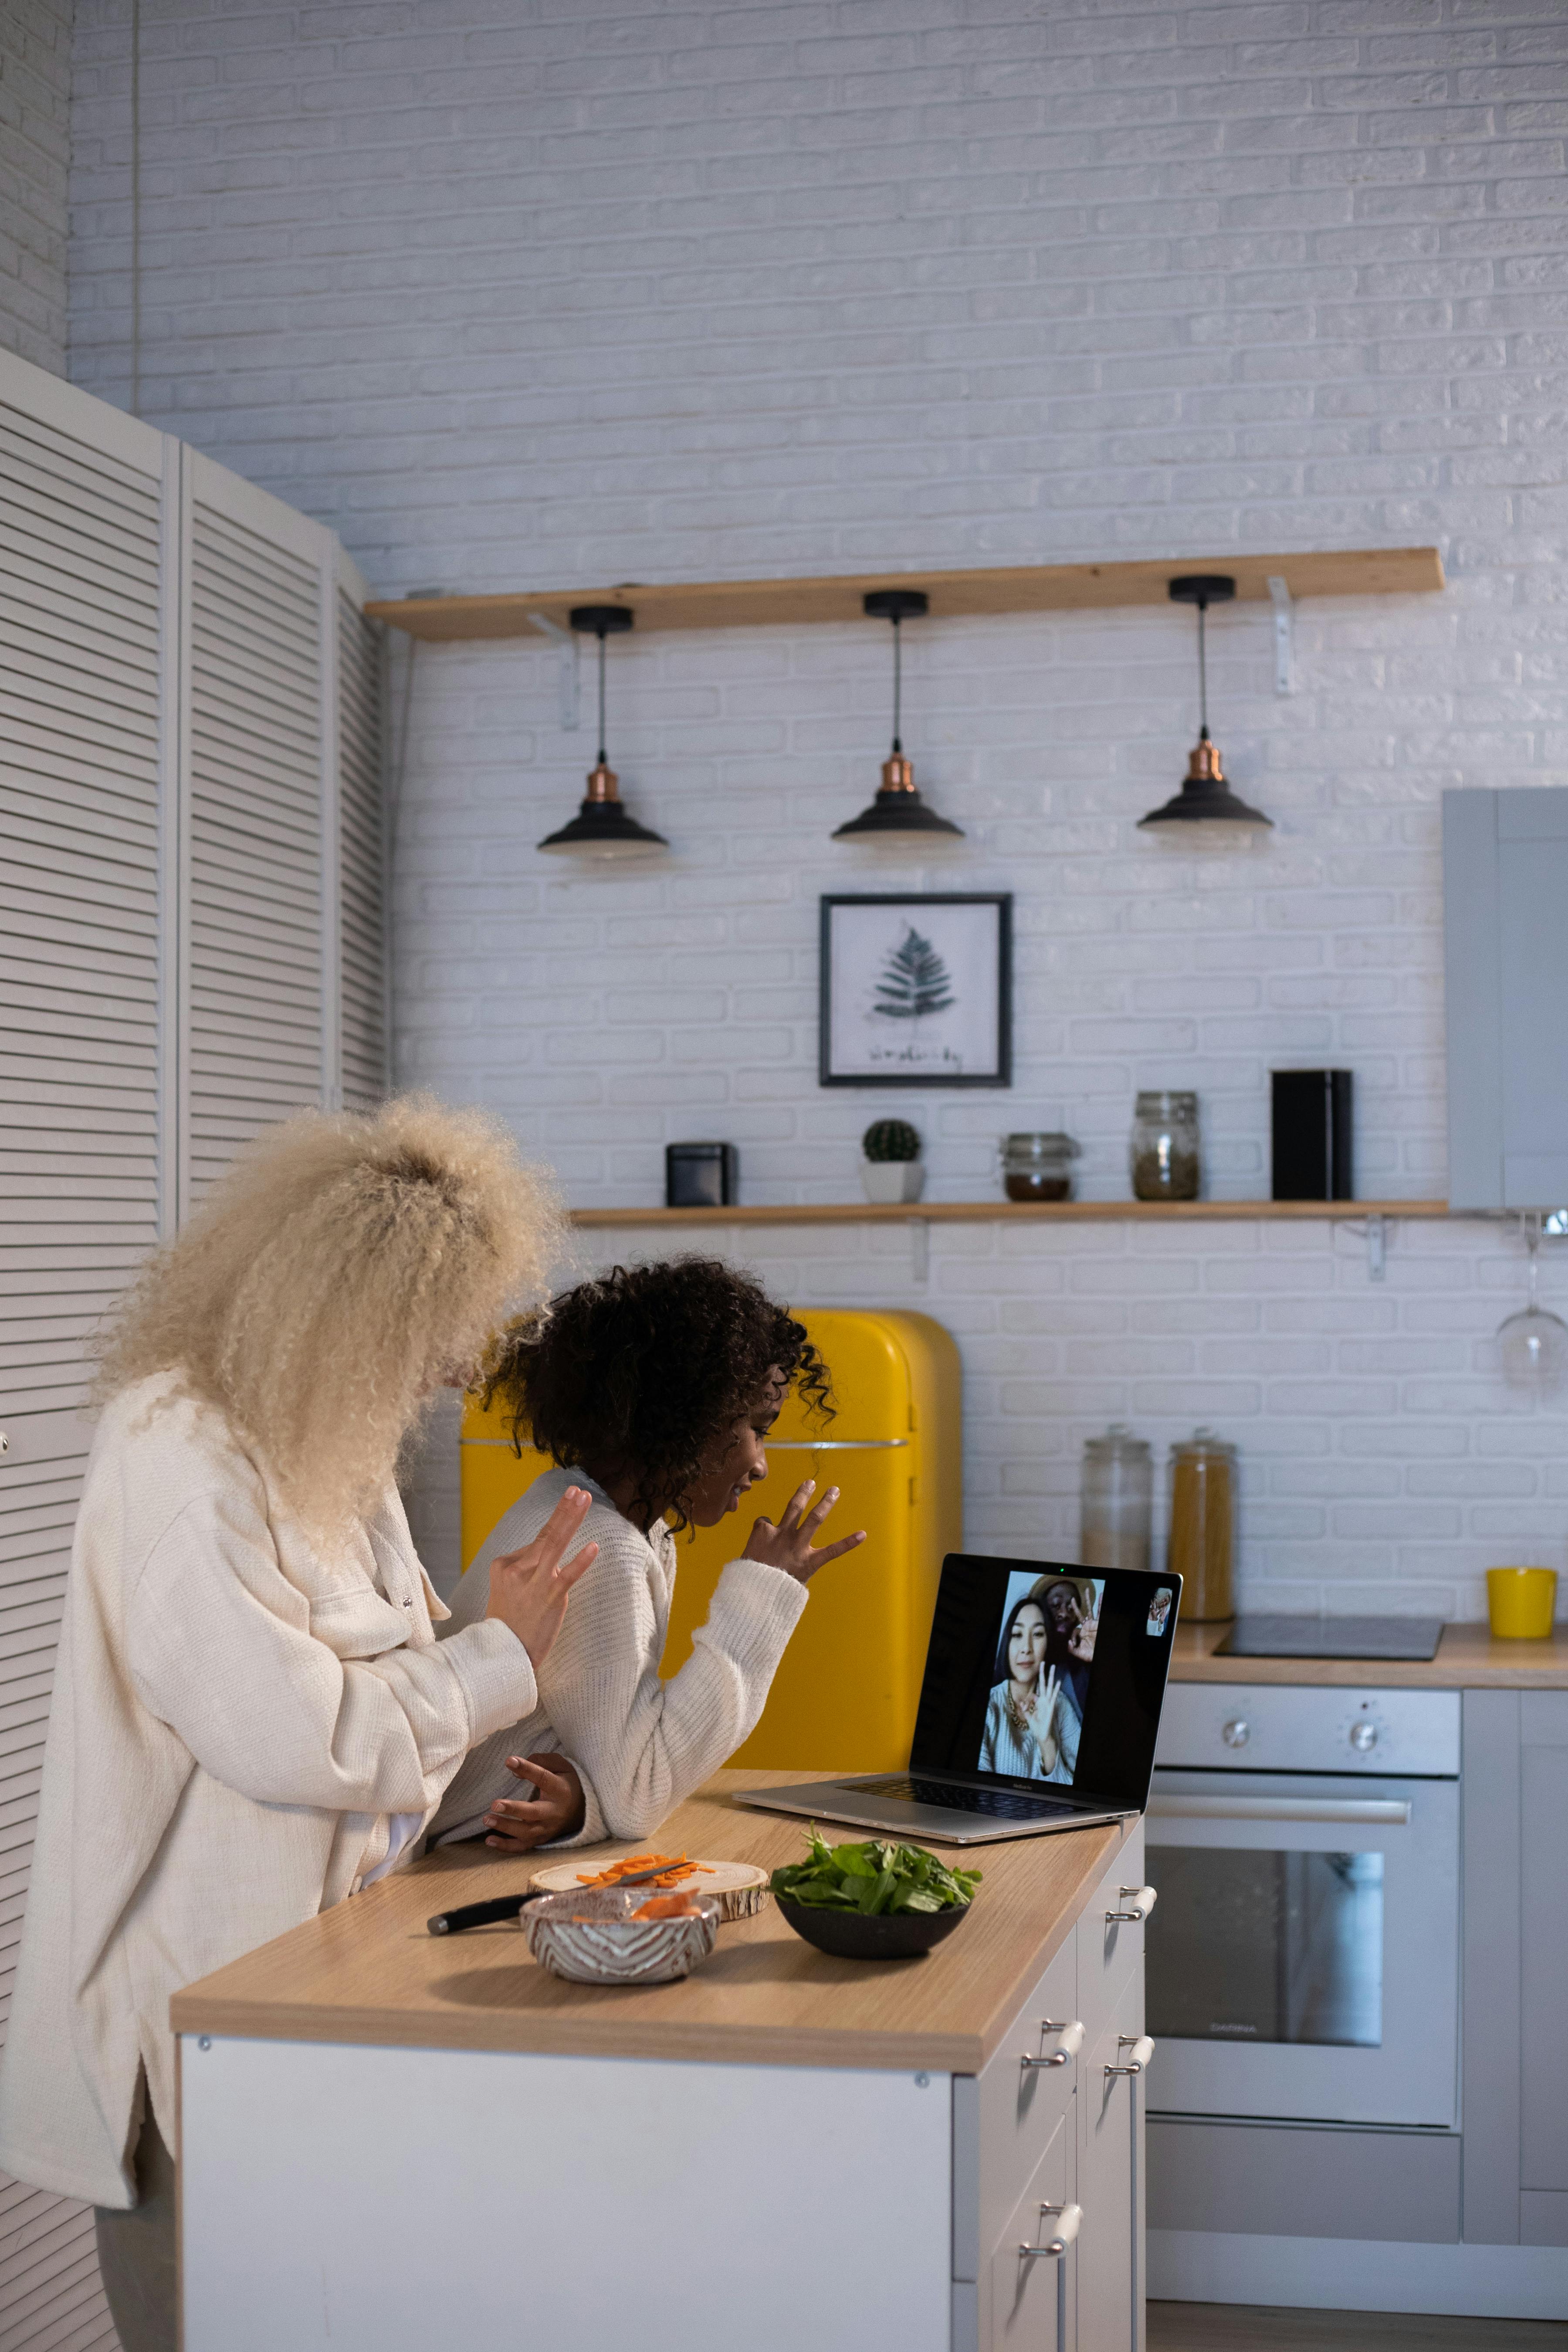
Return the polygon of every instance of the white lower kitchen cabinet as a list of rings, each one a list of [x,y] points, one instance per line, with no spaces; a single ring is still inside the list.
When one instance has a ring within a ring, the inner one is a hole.
[[[1466,1694],[1466,1995],[1464,2010],[1464,2237],[1474,2242],[1568,2250],[1568,2013],[1563,1992],[1568,1914],[1568,1691],[1505,1691]]]
[[[1150,2289],[1159,2298],[1544,2320],[1568,2316],[1568,2013],[1562,1993],[1568,1922],[1568,1690],[1548,1686],[1563,1674],[1562,1646],[1485,1641],[1458,1648],[1487,1685],[1442,1690],[1425,1670],[1380,1665],[1378,1682],[1193,1680],[1169,1691],[1151,1808],[1150,1874],[1161,1888],[1150,2009],[1163,2045],[1149,2083]],[[1289,2004],[1311,2000],[1327,2030],[1302,2033]],[[1216,1868],[1202,1881],[1192,1860],[1227,1857],[1231,1902]],[[1269,1914],[1257,1857],[1272,1862],[1278,1909]]]
[[[1127,1843],[1086,1907],[1072,1939],[1055,1958],[981,2076],[954,2076],[954,2352],[1142,2352],[1144,2227],[1142,2072],[1152,2054],[1140,2044],[1143,2018],[1142,1928],[1128,1913],[1142,1885],[1142,1831]]]
[[[601,1990],[563,1985],[532,1963],[511,1927],[443,1940],[425,1935],[426,1914],[495,1886],[498,1866],[445,1855],[398,1874],[175,1997],[181,2058],[183,2352],[422,2352],[445,2341],[587,2352],[685,2352],[738,2333],[755,2352],[1140,2352],[1142,2345],[1142,1834],[1102,1829],[987,1849],[982,1910],[930,1958],[878,1968],[826,1959],[794,1937],[773,1908],[726,1927],[711,1960],[685,1984]],[[664,1825],[672,1849],[772,1864],[796,1850],[794,1825],[724,1805],[722,1777]]]
[[[1141,1973],[1124,1986],[1111,2023],[1089,2054],[1079,2095],[1078,2199],[1084,2214],[1077,2259],[1081,2343],[1085,2352],[1144,2351],[1143,2254],[1144,2229],[1142,2080],[1140,2043],[1143,2002]]]

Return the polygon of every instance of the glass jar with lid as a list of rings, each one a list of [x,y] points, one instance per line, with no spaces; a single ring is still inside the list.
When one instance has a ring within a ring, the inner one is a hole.
[[[1150,1564],[1152,1473],[1151,1446],[1122,1424],[1113,1424],[1106,1433],[1085,1442],[1080,1496],[1080,1559],[1085,1566],[1147,1570]]]
[[[1131,1148],[1131,1170],[1133,1196],[1140,1201],[1164,1202],[1196,1200],[1200,1186],[1198,1098],[1194,1092],[1150,1090],[1137,1093]]]
[[[1073,1186],[1072,1161],[1080,1155],[1080,1148],[1072,1137],[1061,1132],[1019,1131],[1005,1137],[1001,1149],[1001,1164],[1006,1198],[1015,1201],[1060,1202],[1072,1198]]]
[[[1236,1449],[1210,1430],[1199,1428],[1190,1440],[1175,1444],[1171,1452],[1171,1500],[1168,1560],[1170,1570],[1184,1579],[1179,1615],[1184,1622],[1218,1622],[1235,1615],[1233,1593]]]

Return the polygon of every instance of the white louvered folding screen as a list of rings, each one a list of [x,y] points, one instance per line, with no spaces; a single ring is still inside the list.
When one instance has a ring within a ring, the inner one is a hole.
[[[330,1082],[323,1066],[323,787],[328,765],[323,582],[331,580],[331,535],[194,453],[186,459],[188,588],[185,603],[185,812],[184,1127],[189,1142],[179,1190],[182,1214],[226,1166],[237,1146],[296,1108],[324,1100]]]
[[[340,883],[341,1098],[347,1109],[370,1109],[387,1089],[385,860],[380,634],[363,616],[364,586],[341,559],[337,607]]]
[[[303,1103],[373,1105],[385,1085],[378,635],[363,618],[363,586],[329,532],[187,449],[24,362],[0,353],[0,994],[5,1034],[0,1038],[0,1421],[8,1443],[0,1459],[0,2030],[20,1935],[53,1662],[89,1424],[82,1417],[90,1328],[242,1140]],[[0,2352],[110,2352],[116,2339],[100,2293],[89,2211],[0,2176]]]
[[[174,551],[165,526],[165,478],[174,444],[87,397],[13,362],[0,378],[0,783],[5,803],[5,863],[0,874],[0,1082],[6,1110],[0,1155],[5,1216],[0,1241],[0,1397],[8,1447],[0,1469],[0,1977],[7,2006],[26,1892],[55,1649],[89,1431],[82,1420],[88,1330],[122,1288],[160,1229],[161,821],[169,752],[166,605]],[[115,2336],[100,2292],[89,2211],[24,2184],[0,2179],[0,2339],[10,2351],[113,2345]]]

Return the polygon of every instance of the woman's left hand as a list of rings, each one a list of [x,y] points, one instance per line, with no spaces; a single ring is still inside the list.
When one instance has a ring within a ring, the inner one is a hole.
[[[867,1532],[861,1529],[829,1545],[815,1548],[811,1540],[839,1497],[839,1487],[831,1486],[815,1508],[808,1508],[816,1482],[807,1479],[798,1486],[777,1524],[762,1517],[755,1523],[742,1557],[777,1568],[805,1584],[821,1567],[864,1543]]]
[[[486,1814],[487,1846],[504,1852],[524,1853],[551,1841],[574,1834],[582,1827],[586,1811],[583,1785],[574,1766],[565,1755],[552,1751],[538,1755],[507,1758],[507,1769],[520,1782],[531,1783],[537,1793],[532,1800],[498,1799]]]

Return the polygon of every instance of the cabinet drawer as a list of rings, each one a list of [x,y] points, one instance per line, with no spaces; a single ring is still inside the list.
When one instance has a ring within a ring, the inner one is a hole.
[[[977,2280],[982,2256],[990,2249],[1041,2158],[1057,2126],[1069,2111],[1083,2052],[1066,2049],[1064,2064],[1025,2068],[1022,2057],[1052,2057],[1078,2037],[1047,2029],[1077,2025],[1077,1948],[1070,1936],[1017,2012],[987,2065],[979,2075],[953,2077],[954,2125],[953,2277]]]
[[[1128,1981],[1141,1970],[1144,1949],[1144,1927],[1140,1921],[1119,1921],[1111,1916],[1127,1908],[1120,1895],[1122,1888],[1136,1889],[1144,1884],[1144,1833],[1141,1821],[1126,1840],[1083,1912],[1077,1929],[1079,1966],[1079,2011],[1089,2040],[1097,2039],[1116,2011],[1119,1997]]]
[[[1073,2273],[1075,2248],[1059,2256],[1020,2251],[1047,2244],[1055,2232],[1056,2216],[1045,2209],[1069,2206],[1075,2172],[1071,2110],[1058,2123],[1022,2196],[1012,2209],[988,2260],[988,2330],[984,2339],[990,2352],[1069,2352],[1068,2317],[1076,2304]]]

